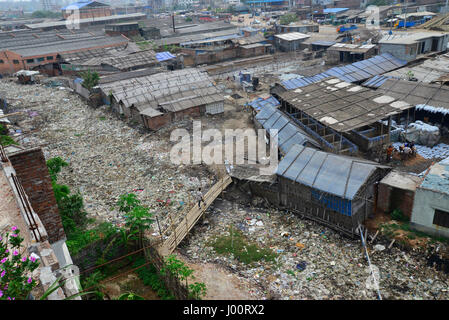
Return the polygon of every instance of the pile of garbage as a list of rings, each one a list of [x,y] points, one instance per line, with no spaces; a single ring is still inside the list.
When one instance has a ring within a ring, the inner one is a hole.
[[[124,223],[124,216],[116,210],[115,205],[120,195],[128,193],[135,193],[144,205],[148,206],[152,212],[162,217],[168,214],[176,214],[193,201],[193,193],[200,186],[206,189],[215,182],[213,175],[201,166],[192,167],[172,164],[170,160],[170,147],[168,139],[161,139],[158,135],[132,128],[107,110],[106,106],[96,109],[90,107],[69,88],[40,85],[25,86],[10,82],[0,81],[0,91],[5,92],[10,112],[25,111],[23,115],[17,117],[18,121],[17,126],[11,127],[17,141],[22,144],[32,146],[42,145],[46,159],[61,156],[70,166],[62,169],[58,182],[68,185],[73,192],[80,191],[84,199],[86,210],[90,217],[120,225]]]

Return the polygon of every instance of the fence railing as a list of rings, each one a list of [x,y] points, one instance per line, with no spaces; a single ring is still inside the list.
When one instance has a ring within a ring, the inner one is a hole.
[[[21,203],[25,213],[25,215],[28,221],[29,227],[29,228],[33,234],[34,237],[37,242],[41,242],[42,241],[42,237],[37,224],[34,218],[33,212],[30,204],[23,187],[19,180],[18,179],[15,175],[11,173],[11,177],[13,181],[15,187],[19,196],[19,199]],[[36,233],[37,230],[37,235]]]

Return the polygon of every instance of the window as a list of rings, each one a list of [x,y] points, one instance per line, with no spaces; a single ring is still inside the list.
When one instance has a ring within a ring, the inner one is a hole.
[[[40,62],[45,60],[42,56],[41,58],[37,58],[37,61]]]
[[[53,56],[47,56],[47,60],[53,60]]]
[[[4,62],[1,58],[0,60],[0,64],[3,64]]]
[[[29,63],[34,63],[34,59],[27,59],[26,62]]]
[[[15,60],[14,58],[13,63],[14,64],[19,64],[19,60]]]
[[[449,228],[449,212],[444,211],[437,209],[435,209],[433,224],[437,225],[442,227]]]

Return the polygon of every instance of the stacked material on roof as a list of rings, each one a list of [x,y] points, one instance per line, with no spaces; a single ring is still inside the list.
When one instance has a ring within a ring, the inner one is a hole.
[[[348,157],[334,154],[299,145],[294,145],[279,164],[276,173],[277,175],[320,191],[348,200],[353,200],[361,188],[378,167],[378,164],[366,160],[353,157]],[[351,215],[350,211],[346,214]]]
[[[392,97],[403,100],[412,105],[417,106],[417,110],[424,110],[429,111],[431,110],[435,113],[442,113],[446,114],[449,110],[449,88],[443,85],[420,83],[422,82],[414,82],[396,79],[388,79],[381,85],[377,91]]]
[[[288,90],[299,88],[322,80],[329,77],[336,77],[347,82],[358,82],[383,73],[402,67],[407,64],[407,62],[396,58],[390,54],[387,53],[348,65],[340,67],[334,67],[324,72],[312,77],[301,77],[284,81],[281,84]]]
[[[149,76],[154,74],[164,72],[164,69],[161,67],[153,67],[151,68],[147,68],[129,71],[127,72],[117,72],[100,77],[99,84],[103,84],[115,82],[128,79],[141,77],[145,76]]]
[[[161,106],[168,111],[178,111],[190,108],[196,103],[201,103],[196,105],[208,104],[224,100],[222,93],[214,84],[211,78],[202,69],[189,68],[185,69],[151,75],[137,78],[133,78],[99,85],[105,95],[112,95],[116,101],[122,103],[127,109],[133,105],[136,107],[143,105],[156,109]]]
[[[336,78],[332,78],[291,91],[287,91],[279,94],[281,99],[290,105],[338,132],[345,132],[365,126],[395,114],[399,114],[413,106],[397,97],[384,93],[347,82],[342,81]]]
[[[231,36],[232,39],[235,36],[237,36],[239,31],[238,28],[232,28],[234,29],[222,30],[213,32],[209,32],[205,31],[197,34],[183,35],[172,37],[165,38],[154,40],[155,44],[159,46],[165,45],[169,45],[178,44],[191,41],[198,41],[220,37],[225,36]]]
[[[271,129],[278,130],[277,134],[273,137],[278,139],[278,147],[283,154],[287,153],[293,145],[297,144],[302,145],[311,145],[320,148],[319,144],[311,138],[302,130],[290,120],[290,118],[274,106],[270,104],[266,104],[256,116],[255,120],[262,125],[263,128],[269,132]]]

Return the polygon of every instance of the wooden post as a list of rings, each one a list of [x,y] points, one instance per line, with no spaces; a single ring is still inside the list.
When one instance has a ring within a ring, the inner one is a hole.
[[[163,240],[162,237],[163,239],[160,225],[157,215],[156,218],[156,219],[160,235],[161,239],[162,240]]]
[[[172,218],[170,215],[170,220],[172,229],[174,234],[175,240],[175,248],[177,245],[177,241],[176,232],[173,222]]]

